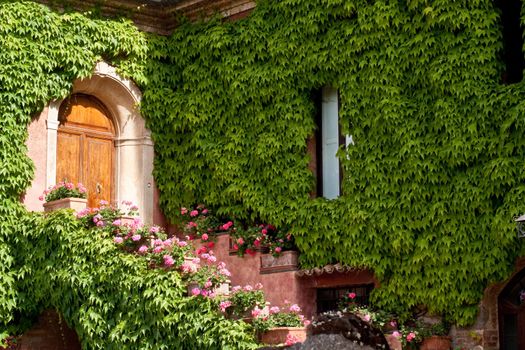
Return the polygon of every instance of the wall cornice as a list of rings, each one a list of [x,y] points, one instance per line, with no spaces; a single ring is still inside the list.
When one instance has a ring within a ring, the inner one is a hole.
[[[255,6],[255,0],[147,0],[75,0],[67,1],[67,6],[64,1],[44,0],[36,0],[36,1],[58,9],[71,8],[80,11],[88,11],[94,8],[98,10],[104,15],[110,17],[124,16],[132,19],[139,29],[164,35],[169,35],[179,24],[181,18],[187,18],[191,21],[209,18],[218,12],[226,19],[238,19],[247,16]]]

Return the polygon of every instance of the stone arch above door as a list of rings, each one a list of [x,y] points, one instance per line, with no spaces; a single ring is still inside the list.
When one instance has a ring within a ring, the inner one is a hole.
[[[144,221],[148,223],[152,223],[154,204],[153,161],[154,150],[150,132],[146,127],[145,122],[137,107],[142,97],[139,89],[131,80],[120,77],[116,72],[115,68],[104,62],[99,62],[96,66],[92,76],[75,82],[73,87],[72,94],[83,94],[95,97],[103,103],[112,117],[115,128],[115,133],[114,200],[118,203],[127,200],[136,203]],[[59,122],[59,111],[62,100],[58,100],[50,103],[48,107],[47,124],[47,137],[46,182],[47,186],[53,185],[56,179],[57,153],[57,133]]]

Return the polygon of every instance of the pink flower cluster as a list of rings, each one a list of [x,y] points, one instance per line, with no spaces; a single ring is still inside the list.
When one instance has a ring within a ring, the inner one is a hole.
[[[77,197],[85,198],[85,194],[87,193],[87,189],[85,188],[83,184],[79,183],[75,186],[72,182],[61,182],[49,187],[45,190],[41,196],[39,196],[39,200],[42,201],[47,200],[48,195],[56,194],[56,192],[68,190],[64,192],[67,194],[67,197]],[[53,198],[56,199],[61,199],[59,198]]]

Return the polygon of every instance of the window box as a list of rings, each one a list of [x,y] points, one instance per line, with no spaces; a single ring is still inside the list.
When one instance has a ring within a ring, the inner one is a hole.
[[[82,211],[80,210],[86,209],[87,205],[87,199],[79,198],[64,198],[58,200],[47,202],[43,204],[44,212],[49,212],[61,209],[72,209],[77,212]]]
[[[298,270],[298,251],[283,251],[279,256],[275,257],[270,254],[262,254],[260,258],[261,266],[260,273],[263,274],[290,271]]]
[[[447,350],[451,349],[452,346],[451,341],[451,337],[447,336],[438,336],[434,335],[424,339],[421,345],[420,349],[423,350]]]
[[[292,338],[300,342],[305,342],[307,334],[306,327],[275,327],[277,328],[272,328],[265,332],[261,334],[260,339],[262,343],[270,345],[274,345],[286,343],[288,339]]]

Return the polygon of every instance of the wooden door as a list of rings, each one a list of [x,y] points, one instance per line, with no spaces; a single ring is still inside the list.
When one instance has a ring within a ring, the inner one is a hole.
[[[509,282],[500,295],[498,299],[499,305],[500,349],[505,350],[521,350],[525,349],[525,268]]]
[[[98,206],[101,199],[111,202],[113,188],[114,128],[106,109],[100,101],[93,97],[76,93],[62,104],[59,115],[60,124],[58,128],[56,182],[65,181],[84,184],[88,191],[88,207]]]

